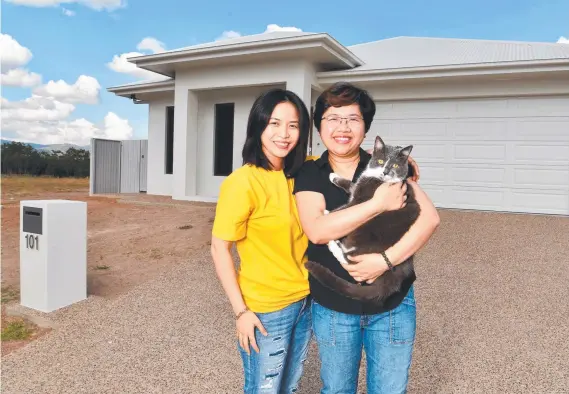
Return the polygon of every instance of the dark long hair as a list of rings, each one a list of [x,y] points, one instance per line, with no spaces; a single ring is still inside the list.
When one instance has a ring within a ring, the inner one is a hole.
[[[299,96],[288,90],[277,88],[262,93],[255,101],[251,109],[248,120],[246,139],[242,150],[243,164],[249,164],[269,170],[273,167],[263,151],[262,147],[261,136],[268,124],[273,111],[277,105],[283,102],[289,102],[295,106],[297,110],[299,118],[299,139],[297,144],[293,150],[287,155],[284,161],[284,173],[289,178],[293,177],[300,168],[306,159],[309,131],[309,126],[310,120],[307,108]]]

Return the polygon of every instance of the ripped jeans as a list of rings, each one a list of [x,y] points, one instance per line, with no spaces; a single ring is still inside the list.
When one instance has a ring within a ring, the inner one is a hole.
[[[249,394],[286,394],[298,392],[298,383],[302,374],[304,362],[307,356],[308,347],[312,334],[311,309],[311,298],[307,297],[280,310],[268,313],[256,313],[268,334],[265,338],[258,329],[254,329],[256,340],[260,353],[256,352],[251,346],[250,356],[238,345],[242,360],[245,374],[244,393]]]

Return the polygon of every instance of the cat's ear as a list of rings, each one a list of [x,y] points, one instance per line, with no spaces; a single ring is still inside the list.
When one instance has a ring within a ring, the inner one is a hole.
[[[383,151],[385,147],[385,145],[383,141],[379,135],[377,135],[375,140],[374,147],[374,153]]]
[[[413,146],[414,145],[410,145],[404,148],[400,151],[400,155],[406,159],[408,159],[409,156],[412,150]]]

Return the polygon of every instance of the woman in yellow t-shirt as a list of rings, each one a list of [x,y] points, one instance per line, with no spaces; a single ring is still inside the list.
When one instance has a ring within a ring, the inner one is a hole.
[[[309,130],[309,116],[306,106],[296,94],[287,90],[272,89],[257,98],[249,115],[246,140],[242,151],[244,165],[230,174],[221,185],[212,232],[211,251],[217,274],[235,313],[239,347],[244,369],[244,392],[289,393],[295,392],[300,379],[311,336],[311,303],[309,299],[308,274],[304,266],[308,241],[302,230],[293,194],[293,177],[305,161]],[[237,274],[231,252],[232,243],[235,243],[240,259],[240,264]]]

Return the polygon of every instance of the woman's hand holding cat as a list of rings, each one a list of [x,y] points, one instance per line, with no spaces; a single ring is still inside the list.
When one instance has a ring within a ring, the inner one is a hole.
[[[247,311],[240,316],[237,320],[236,324],[237,328],[237,333],[239,341],[240,346],[250,355],[250,350],[249,343],[258,354],[259,350],[255,338],[255,327],[257,327],[264,336],[268,335],[264,327],[259,319],[255,313],[251,311]]]
[[[406,194],[407,188],[407,183],[384,183],[378,188],[376,190],[372,199],[377,203],[378,213],[381,213],[387,211],[400,209],[405,207],[407,198]]]
[[[407,179],[409,179],[415,182],[418,182],[420,175],[419,168],[415,160],[410,156],[408,158],[408,164],[412,167],[413,171],[413,175],[412,176]]]
[[[365,281],[370,283],[387,271],[388,267],[381,254],[371,253],[373,254],[366,254],[355,256],[348,256],[348,258],[356,264],[341,264],[356,281],[361,282]]]

